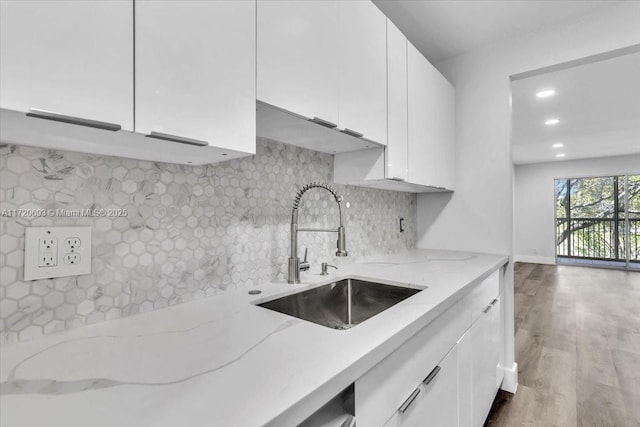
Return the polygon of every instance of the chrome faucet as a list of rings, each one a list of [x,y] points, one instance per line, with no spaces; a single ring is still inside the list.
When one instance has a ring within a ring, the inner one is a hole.
[[[336,256],[347,256],[345,237],[345,230],[343,224],[343,219],[341,206],[342,196],[338,195],[335,190],[326,184],[317,182],[312,182],[302,187],[296,195],[293,204],[291,220],[291,247],[290,256],[288,262],[288,283],[300,283],[300,277],[301,263],[297,251],[297,242],[298,232],[302,231],[311,232],[336,232],[338,236]],[[322,188],[330,192],[338,205],[339,217],[339,225],[337,229],[322,229],[298,228],[298,211],[302,195],[311,188]],[[305,270],[309,268],[308,263],[302,265]],[[305,262],[306,260],[306,251],[305,253]]]

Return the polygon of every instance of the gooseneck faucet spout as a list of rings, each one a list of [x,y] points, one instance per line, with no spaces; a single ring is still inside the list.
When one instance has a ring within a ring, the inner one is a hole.
[[[318,182],[312,182],[302,187],[296,195],[293,204],[291,219],[291,242],[290,246],[291,250],[288,265],[288,283],[300,283],[300,260],[298,256],[297,243],[298,232],[302,231],[311,232],[336,232],[338,236],[336,256],[347,256],[345,230],[343,224],[342,208],[341,203],[343,199],[342,196],[338,195],[335,190],[326,184]],[[300,201],[303,194],[313,188],[322,188],[330,192],[333,196],[338,206],[339,218],[339,225],[337,229],[322,229],[298,228],[298,212],[300,205]]]

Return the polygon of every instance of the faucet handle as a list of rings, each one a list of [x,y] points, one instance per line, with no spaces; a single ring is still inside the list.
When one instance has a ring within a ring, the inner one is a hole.
[[[324,262],[322,263],[321,264],[321,271],[320,275],[328,275],[328,267],[331,267],[336,269],[337,271],[338,267],[337,266],[331,265],[325,262]]]
[[[308,258],[308,248],[309,247],[305,248],[305,253],[303,261],[302,260],[299,264],[299,270],[304,271],[306,271],[310,269],[310,265],[307,258]]]

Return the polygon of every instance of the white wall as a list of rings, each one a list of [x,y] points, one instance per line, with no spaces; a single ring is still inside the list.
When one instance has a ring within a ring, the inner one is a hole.
[[[565,178],[630,174],[640,174],[640,155],[627,156],[611,157],[515,166],[514,203],[514,245],[515,261],[521,261],[555,264],[555,211],[554,178]]]
[[[514,38],[461,55],[436,65],[456,88],[456,191],[451,195],[421,195],[418,199],[418,247],[454,249],[513,254],[513,211],[512,168],[510,150],[511,107],[510,102],[510,76],[516,74],[629,46],[640,43],[640,2],[625,2],[583,16],[568,24]],[[505,276],[504,315],[513,320],[513,273],[511,265]],[[505,364],[507,369],[515,370],[513,343],[514,332],[513,323],[506,325]],[[508,384],[502,388],[513,389],[516,384]]]

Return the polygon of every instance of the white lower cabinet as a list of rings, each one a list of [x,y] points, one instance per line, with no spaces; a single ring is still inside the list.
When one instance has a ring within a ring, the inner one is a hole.
[[[457,379],[458,377],[458,427],[469,427],[473,426],[473,382],[472,380],[473,358],[471,331],[467,330],[458,341],[456,345],[458,356]]]
[[[473,426],[482,426],[490,409],[494,396],[492,392],[495,386],[495,372],[494,355],[495,351],[492,347],[492,330],[491,313],[483,313],[471,329],[472,353],[472,384],[473,406]]]
[[[504,331],[501,311],[500,272],[496,271],[479,283],[464,297],[394,351],[354,383],[355,416],[359,426],[374,426],[483,427],[503,377],[500,365]]]
[[[502,333],[500,309],[500,297],[492,300],[485,308],[480,316],[462,338],[460,345],[459,371],[461,376],[459,382],[460,388],[459,397],[462,410],[459,427],[479,427],[483,426],[491,408],[493,401],[502,381],[502,371],[500,367],[500,350],[502,346]],[[466,390],[470,390],[470,396]]]
[[[502,363],[504,359],[504,344],[503,340],[504,332],[504,324],[502,321],[502,295],[499,295],[491,312],[492,318],[492,341],[493,339],[492,347],[497,350],[494,354],[495,361],[494,359],[495,377],[495,390],[494,395],[500,388],[504,378],[504,371],[502,368]]]
[[[359,426],[382,426],[393,417],[407,418],[397,414],[403,406],[407,404],[415,390],[421,388],[425,379],[440,365],[441,371],[437,373],[438,382],[433,384],[449,383],[451,379],[444,379],[452,375],[456,384],[455,362],[452,368],[446,368],[440,364],[447,354],[455,345],[457,334],[456,320],[458,308],[454,305],[398,348],[355,382],[355,415]],[[428,385],[418,393],[426,395],[432,386]],[[452,399],[454,405],[451,410],[455,415],[455,390]],[[416,425],[414,424],[396,424],[400,425]],[[406,415],[410,413],[407,408]]]
[[[420,385],[415,389],[418,393],[409,397],[401,407],[384,426],[389,427],[452,427],[457,425],[458,415],[458,405],[457,394],[458,390],[457,365],[457,347],[454,346],[430,373]]]

